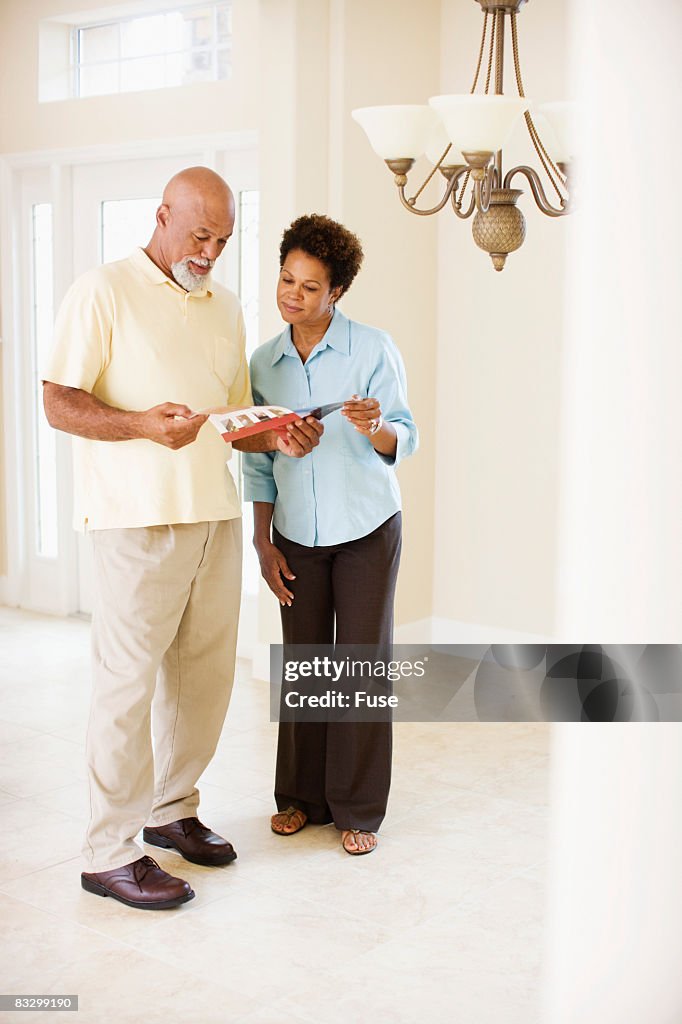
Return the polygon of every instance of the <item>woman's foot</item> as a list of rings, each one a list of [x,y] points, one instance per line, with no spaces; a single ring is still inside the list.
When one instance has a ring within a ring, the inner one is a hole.
[[[290,806],[285,811],[277,813],[271,817],[271,827],[272,831],[279,835],[292,835],[301,830],[307,822],[307,817],[305,813],[299,809]]]
[[[342,831],[342,845],[344,850],[351,855],[360,855],[370,853],[376,848],[378,840],[374,833],[366,831],[354,829],[350,829]]]

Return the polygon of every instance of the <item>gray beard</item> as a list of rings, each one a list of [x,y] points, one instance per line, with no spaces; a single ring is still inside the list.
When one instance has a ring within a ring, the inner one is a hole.
[[[175,280],[181,287],[187,291],[203,288],[207,286],[210,280],[210,275],[200,276],[193,273],[189,268],[190,257],[187,257],[171,265],[171,271]]]

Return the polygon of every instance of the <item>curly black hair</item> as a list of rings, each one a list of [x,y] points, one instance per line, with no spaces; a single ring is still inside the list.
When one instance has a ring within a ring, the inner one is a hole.
[[[342,295],[347,291],[359,270],[363,259],[363,251],[359,238],[341,224],[323,215],[313,214],[299,217],[284,232],[280,247],[280,267],[282,267],[288,254],[294,250],[299,250],[321,261],[328,270],[331,288],[342,288]]]

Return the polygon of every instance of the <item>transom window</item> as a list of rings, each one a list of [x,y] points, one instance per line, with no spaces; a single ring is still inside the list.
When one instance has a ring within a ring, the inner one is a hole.
[[[74,26],[71,40],[74,95],[80,97],[164,88],[200,82],[224,80],[230,77],[232,40],[232,8],[230,2],[217,2],[176,8],[144,15],[124,17],[99,23]]]

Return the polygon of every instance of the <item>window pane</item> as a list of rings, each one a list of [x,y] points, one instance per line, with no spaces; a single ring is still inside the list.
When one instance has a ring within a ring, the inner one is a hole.
[[[221,49],[217,51],[217,74],[216,76],[218,80],[225,80],[230,78],[231,74],[231,49]]]
[[[116,92],[140,91],[230,78],[231,69],[232,10],[230,2],[195,5],[157,14],[123,18],[111,25],[84,27],[76,31],[77,89],[80,96],[100,95]]]
[[[231,38],[232,32],[232,7],[226,4],[221,4],[217,9],[216,13],[217,17],[217,44],[228,42]]]
[[[121,63],[121,92],[163,88],[165,84],[165,56],[157,57],[142,57]]]
[[[184,13],[187,29],[185,40],[185,46],[189,47],[206,46],[212,42],[214,33],[213,8],[194,8]]]
[[[116,60],[119,56],[119,24],[112,24],[103,26],[81,29],[79,33],[80,63],[88,63]]]
[[[79,74],[79,95],[84,97],[110,94],[119,92],[119,63],[81,67]]]
[[[187,84],[205,81],[209,81],[214,78],[213,71],[213,52],[206,50],[193,51],[186,56],[185,61],[184,83]]]
[[[42,398],[41,372],[52,344],[53,306],[52,204],[35,204],[32,211],[33,315],[34,364],[35,459],[36,503],[35,512],[37,553],[45,557],[56,558],[58,551],[57,530],[56,433],[48,424],[43,413]]]
[[[166,27],[165,52],[181,51],[187,48],[188,44],[186,38],[186,27],[184,18],[181,12],[173,12],[165,15]]]
[[[146,197],[142,198],[103,201],[101,205],[101,262],[106,263],[126,258],[136,246],[145,246],[154,231],[156,211],[161,201],[161,197]]]
[[[121,57],[125,59],[161,53],[166,52],[166,15],[153,16],[136,18],[121,23]]]
[[[185,81],[185,67],[186,59],[184,54],[182,52],[174,54],[170,54],[165,57],[165,84],[167,87],[184,85]]]

